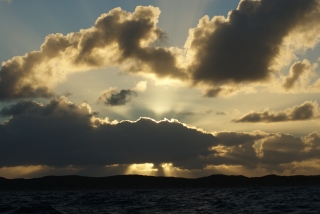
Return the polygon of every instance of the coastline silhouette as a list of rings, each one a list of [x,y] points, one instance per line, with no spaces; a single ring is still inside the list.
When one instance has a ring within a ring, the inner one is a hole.
[[[161,177],[138,175],[119,175],[104,177],[90,177],[73,175],[63,176],[47,176],[39,178],[25,179],[21,178],[13,179],[8,179],[0,177],[0,191],[4,191],[47,190],[92,190],[96,189],[105,190],[130,189],[152,189],[197,188],[220,188],[243,187],[270,187],[293,186],[320,186],[320,175],[308,176],[302,175],[288,176],[268,175],[260,177],[251,177],[251,178],[239,175],[228,175],[216,174],[205,177],[195,178],[167,177]]]

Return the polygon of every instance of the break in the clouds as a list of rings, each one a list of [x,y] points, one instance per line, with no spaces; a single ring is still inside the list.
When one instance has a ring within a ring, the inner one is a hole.
[[[64,96],[52,100],[44,105],[31,101],[23,101],[0,110],[2,115],[13,115],[9,120],[0,125],[0,171],[14,167],[33,166],[41,166],[45,169],[59,169],[71,167],[73,169],[81,168],[86,170],[95,169],[113,170],[117,172],[116,168],[120,169],[126,166],[134,166],[138,164],[152,163],[153,168],[158,169],[169,166],[177,170],[183,170],[199,172],[220,166],[229,167],[239,166],[245,169],[263,169],[267,172],[282,172],[295,169],[294,164],[302,165],[307,161],[319,161],[320,135],[317,131],[302,138],[298,138],[288,134],[276,133],[269,133],[258,131],[248,133],[242,132],[224,132],[208,133],[175,120],[169,120],[155,121],[149,118],[141,118],[135,121],[110,122],[107,118],[103,119],[95,117],[88,104],[77,105],[68,101]]]
[[[260,122],[265,123],[279,122],[294,121],[299,121],[316,119],[320,118],[320,111],[318,103],[316,101],[312,102],[310,101],[306,101],[300,105],[280,111],[276,112],[267,110],[265,110],[262,112],[250,112],[238,119],[234,119],[233,122],[252,123],[256,123]]]
[[[212,97],[231,94],[242,89],[242,83],[265,82],[278,70],[292,61],[296,52],[314,47],[319,40],[319,22],[320,12],[318,0],[265,0],[257,1],[241,0],[238,8],[229,12],[228,17],[216,16],[210,20],[208,16],[203,17],[196,28],[190,29],[184,50],[174,47],[167,48],[158,46],[156,42],[165,38],[165,33],[157,26],[160,9],[152,6],[144,7],[138,6],[132,14],[116,7],[107,14],[102,14],[96,21],[93,27],[65,35],[59,34],[52,34],[47,36],[39,51],[34,51],[22,56],[17,56],[3,63],[0,72],[0,100],[7,100],[20,98],[49,97],[54,94],[53,88],[59,83],[65,80],[70,73],[104,67],[118,65],[127,73],[138,74],[159,79],[175,79],[192,86],[206,88],[205,96]],[[302,72],[293,70],[289,77],[285,80],[284,87],[291,88]]]

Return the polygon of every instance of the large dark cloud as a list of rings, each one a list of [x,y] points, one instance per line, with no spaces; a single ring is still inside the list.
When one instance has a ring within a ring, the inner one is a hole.
[[[107,118],[103,120],[94,116],[87,104],[78,105],[68,102],[65,97],[54,99],[44,106],[32,101],[24,101],[6,108],[1,111],[3,115],[12,115],[12,118],[0,125],[0,167],[33,166],[41,166],[64,169],[68,167],[90,169],[103,169],[107,165],[117,172],[117,166],[122,169],[131,164],[153,163],[156,168],[160,167],[162,163],[170,163],[175,167],[186,170],[205,170],[207,166],[232,166],[236,165],[249,169],[263,168],[270,171],[275,170],[279,172],[288,169],[277,167],[280,165],[309,160],[319,159],[320,140],[320,134],[315,132],[303,138],[298,138],[288,134],[275,134],[258,131],[250,133],[234,132],[219,132],[211,134],[188,126],[176,120],[155,121],[149,118],[141,118],[136,121],[108,122]]]
[[[315,119],[320,117],[319,110],[319,106],[317,102],[305,101],[307,102],[302,103],[301,105],[286,109],[282,111],[274,112],[267,110],[262,111],[264,112],[250,112],[238,119],[234,119],[233,122],[253,123],[262,122],[266,123],[277,122],[293,121],[310,120]]]
[[[124,105],[131,101],[131,98],[137,96],[137,92],[136,92],[133,90],[127,89],[123,89],[119,91],[113,88],[111,88],[99,94],[98,103],[101,103],[108,106],[117,106]]]
[[[254,1],[244,0],[239,3],[238,9],[229,12],[227,20],[223,17],[214,17],[211,21],[207,16],[201,19],[197,28],[192,29],[188,42],[190,50],[194,54],[194,58],[190,70],[192,74],[192,79],[195,84],[202,83],[212,85],[222,85],[228,83],[236,84],[241,83],[248,82],[267,81],[273,71],[271,67],[278,58],[285,38],[293,33],[303,34],[300,28],[304,28],[306,35],[310,31],[314,31],[312,23],[319,22],[319,0],[268,0]],[[210,90],[208,95],[215,96],[220,91],[216,90]],[[301,39],[307,39],[302,36]],[[316,37],[310,39],[316,39]]]
[[[29,100],[2,110],[6,115],[12,113],[13,117],[7,122],[0,126],[0,166],[33,165],[63,166],[74,165],[99,165],[171,162],[182,168],[203,167],[199,156],[206,156],[211,153],[208,148],[216,144],[217,140],[213,135],[189,128],[177,121],[166,121],[156,122],[147,118],[142,118],[135,122],[125,121],[115,124],[93,117],[88,105],[78,106],[68,102],[63,98],[53,100],[44,107]],[[28,101],[30,108],[26,108]]]

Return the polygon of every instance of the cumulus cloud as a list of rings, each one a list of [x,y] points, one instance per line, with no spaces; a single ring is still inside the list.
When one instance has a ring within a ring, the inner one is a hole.
[[[207,97],[223,96],[233,94],[242,89],[244,84],[267,81],[275,71],[291,62],[296,52],[314,47],[319,41],[319,23],[320,12],[318,0],[267,0],[255,1],[241,0],[237,9],[229,12],[228,17],[216,16],[210,20],[208,16],[203,17],[196,28],[190,30],[184,49],[173,47],[166,48],[155,45],[157,41],[165,39],[165,33],[157,26],[160,9],[152,6],[144,7],[138,6],[132,14],[116,7],[108,13],[100,16],[91,28],[85,29],[65,35],[59,34],[52,34],[47,36],[39,51],[34,51],[21,56],[17,56],[3,63],[0,72],[0,100],[6,100],[22,98],[49,97],[54,95],[53,88],[59,83],[65,80],[70,73],[108,66],[120,66],[124,72],[162,79],[172,79],[181,81],[188,85],[205,88]],[[291,87],[300,74],[295,71],[286,80],[285,87]]]
[[[301,61],[294,63],[290,69],[289,77],[288,75],[284,80],[283,85],[282,85],[285,90],[289,90],[293,88],[297,83],[298,79],[303,75],[308,77],[308,73],[309,75],[311,73],[310,68],[311,70],[311,65],[309,61],[307,60],[303,60],[301,63]],[[303,85],[305,85],[304,83]]]
[[[294,171],[296,163],[302,163],[306,161],[310,163],[319,160],[318,154],[318,150],[314,148],[308,150],[310,144],[317,144],[317,137],[319,137],[319,133],[315,132],[304,138],[298,138],[288,134],[278,133],[266,133],[257,131],[252,133],[230,132],[224,132],[216,133],[215,136],[220,140],[219,145],[212,148],[218,152],[207,159],[214,164],[212,165],[222,165],[241,166],[248,169],[262,169],[268,173],[282,173],[285,171]],[[311,167],[308,174],[312,173],[313,167]],[[317,136],[315,137],[309,137],[311,136]]]
[[[304,138],[305,146],[306,144],[306,150],[308,151],[312,151],[310,150],[315,151],[320,150],[320,134],[318,132],[314,132],[310,134]]]
[[[177,69],[175,53],[172,48],[168,49],[159,47],[154,47],[152,44],[164,37],[164,32],[156,26],[160,12],[159,8],[150,6],[146,7],[138,6],[133,13],[129,13],[118,8],[113,9],[109,13],[101,15],[96,21],[93,27],[65,35],[59,34],[52,34],[47,36],[39,51],[34,51],[22,56],[17,56],[3,63],[0,72],[0,100],[31,97],[49,97],[53,95],[52,89],[58,83],[65,80],[69,73],[112,65],[122,65],[127,68],[127,72],[136,73],[143,72],[152,74],[159,77],[182,78],[186,75]]]
[[[320,111],[318,103],[316,101],[312,102],[310,101],[306,101],[300,105],[285,109],[286,110],[275,112],[267,110],[269,109],[262,111],[264,112],[250,112],[238,119],[234,119],[233,122],[253,123],[262,122],[266,123],[277,122],[294,121],[309,120],[316,119],[320,117]]]
[[[319,23],[319,0],[313,0],[302,1],[298,0],[285,0],[281,1],[275,0],[267,0],[255,1],[241,0],[237,9],[229,12],[228,17],[216,16],[210,20],[208,16],[203,17],[196,28],[190,30],[188,39],[185,46],[188,50],[191,63],[189,67],[194,84],[203,84],[217,86],[212,89],[208,91],[207,96],[213,97],[219,94],[223,88],[218,86],[228,84],[238,84],[252,82],[263,82],[269,80],[274,71],[292,60],[295,51],[305,48],[313,47],[318,42],[319,36],[317,33],[319,29],[315,23]],[[297,36],[301,41],[296,41]],[[283,60],[289,57],[289,60]]]
[[[65,97],[55,98],[45,105],[31,101],[23,101],[0,110],[3,115],[13,115],[9,120],[0,125],[0,171],[12,170],[16,167],[33,166],[34,170],[39,167],[46,172],[50,171],[60,173],[64,172],[80,173],[90,175],[90,170],[95,175],[99,174],[95,169],[118,173],[129,166],[139,166],[148,163],[153,171],[168,168],[182,171],[205,172],[208,168],[231,167],[238,166],[246,170],[262,169],[272,172],[284,172],[293,164],[300,165],[304,163],[319,159],[319,142],[320,136],[319,132],[314,132],[303,138],[298,138],[288,134],[278,133],[268,133],[260,131],[250,132],[224,132],[208,133],[175,120],[169,120],[155,121],[149,118],[141,118],[136,121],[111,122],[107,119],[98,118],[92,113],[89,104],[77,105],[68,101]]]
[[[43,105],[30,101],[23,101],[31,105],[19,104],[6,108],[6,114],[12,113],[13,117],[8,121],[0,126],[0,167],[9,166],[31,165],[64,166],[103,165],[142,163],[155,163],[170,162],[179,167],[185,168],[204,167],[199,156],[206,156],[210,153],[209,148],[215,144],[216,138],[212,135],[187,126],[175,120],[154,121],[148,118],[142,118],[136,121],[109,122],[107,118],[103,120],[94,116],[87,104],[78,105],[72,104],[63,98],[53,100],[47,104]],[[24,109],[19,111],[15,109]]]

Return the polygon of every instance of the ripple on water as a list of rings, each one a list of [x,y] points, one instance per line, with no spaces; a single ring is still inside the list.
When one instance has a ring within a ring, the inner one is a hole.
[[[165,190],[158,190],[106,191],[65,191],[31,192],[0,192],[0,214],[49,213],[69,214],[108,213],[319,213],[320,207],[320,187],[291,188],[287,187],[285,188],[236,188],[214,189]]]

